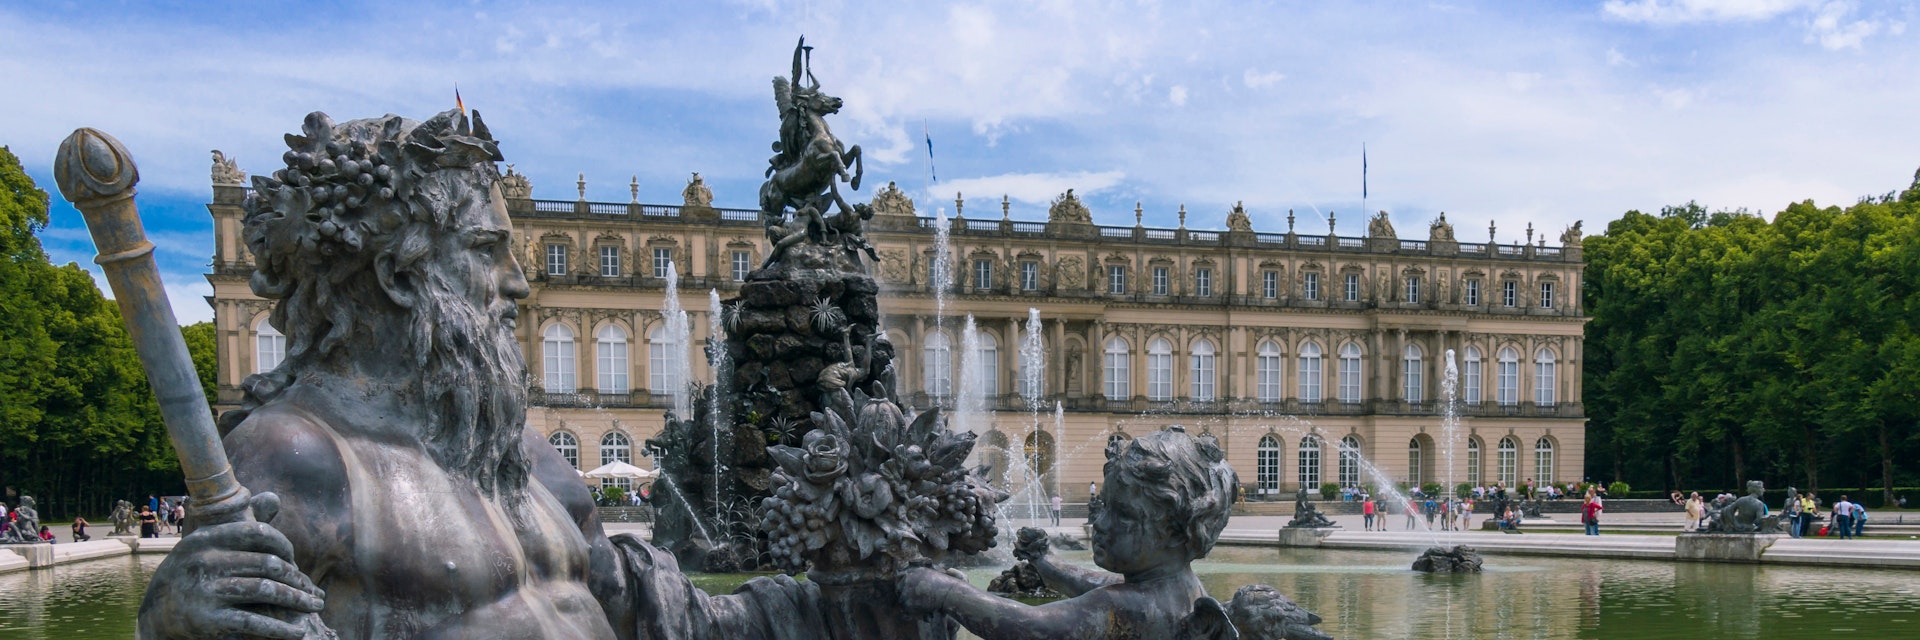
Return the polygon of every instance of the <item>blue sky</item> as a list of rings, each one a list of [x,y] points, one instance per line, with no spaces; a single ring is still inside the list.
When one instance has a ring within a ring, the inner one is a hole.
[[[1527,224],[1553,236],[1577,219],[1593,234],[1624,211],[1687,202],[1772,212],[1803,198],[1836,205],[1907,186],[1920,162],[1920,50],[1909,30],[1920,14],[1914,3],[1817,0],[1613,0],[1601,2],[1065,2],[892,3],[756,1],[690,3],[451,2],[447,3],[51,2],[0,4],[0,136],[44,187],[57,141],[76,126],[94,126],[122,138],[142,165],[141,203],[182,322],[210,318],[203,273],[211,248],[207,151],[221,148],[250,173],[270,173],[305,113],[320,109],[341,120],[395,113],[418,119],[451,106],[456,83],[470,108],[482,110],[509,160],[534,180],[536,198],[572,198],[583,171],[590,199],[624,201],[636,176],[642,202],[674,202],[690,171],[706,176],[721,206],[751,207],[777,125],[769,79],[785,74],[795,37],[806,34],[824,90],[847,99],[834,131],[869,152],[869,185],[898,181],[928,214],[966,193],[969,212],[995,216],[1003,193],[1017,218],[1042,218],[1047,200],[1072,186],[1103,224],[1131,224],[1134,202],[1143,203],[1148,224],[1172,226],[1182,204],[1193,228],[1220,228],[1231,204],[1244,200],[1258,229],[1283,231],[1291,208],[1303,229],[1325,229],[1325,212],[1336,212],[1341,233],[1362,233],[1361,145],[1370,164],[1368,209],[1388,210],[1403,236],[1424,236],[1424,225],[1444,210],[1465,239],[1483,239],[1491,221],[1503,242],[1519,241]],[[61,204],[42,239],[57,261],[88,263],[94,252],[75,212]],[[934,139],[939,183],[929,183],[923,130]]]

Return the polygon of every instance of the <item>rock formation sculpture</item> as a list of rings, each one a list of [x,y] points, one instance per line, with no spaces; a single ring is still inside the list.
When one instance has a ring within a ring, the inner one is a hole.
[[[1472,548],[1462,544],[1449,548],[1437,546],[1428,548],[1412,565],[1412,570],[1430,573],[1478,573],[1482,571],[1483,558]]]

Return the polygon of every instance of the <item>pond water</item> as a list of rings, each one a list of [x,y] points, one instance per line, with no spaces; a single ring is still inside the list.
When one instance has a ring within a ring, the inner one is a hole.
[[[1300,550],[1222,547],[1195,567],[1213,596],[1225,600],[1242,584],[1269,583],[1327,619],[1319,628],[1345,640],[1388,638],[1447,639],[1616,639],[1620,640],[1790,638],[1846,634],[1872,638],[1920,637],[1920,611],[1914,606],[1920,572],[1892,571],[1489,556],[1486,574],[1436,577],[1407,570],[1415,554],[1404,552]],[[161,557],[149,555],[109,559],[0,576],[0,638],[24,640],[131,639],[143,585]],[[723,593],[750,575],[696,576],[697,585]],[[998,571],[980,568],[968,574],[981,587]],[[1091,565],[1089,552],[1064,552],[1066,559]]]

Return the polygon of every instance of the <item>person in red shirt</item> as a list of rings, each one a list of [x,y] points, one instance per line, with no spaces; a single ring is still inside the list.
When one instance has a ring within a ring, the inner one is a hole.
[[[1603,509],[1602,499],[1590,490],[1586,496],[1583,512],[1582,520],[1585,527],[1585,535],[1599,536],[1599,523],[1598,518]]]
[[[1369,531],[1373,530],[1376,519],[1376,505],[1372,498],[1368,496],[1363,503],[1363,514],[1364,528]]]

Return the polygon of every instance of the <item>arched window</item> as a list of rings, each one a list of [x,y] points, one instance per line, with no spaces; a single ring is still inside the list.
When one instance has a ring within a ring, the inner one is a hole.
[[[1054,460],[1055,441],[1052,435],[1045,431],[1036,430],[1027,436],[1024,443],[1024,456],[1031,478],[1039,478],[1047,474],[1052,468]]]
[[[1514,487],[1517,474],[1517,442],[1512,436],[1503,438],[1498,444],[1496,480],[1509,488]]]
[[[609,432],[600,440],[600,457],[602,466],[617,461],[632,464],[631,450],[631,442],[627,436],[619,432]],[[603,480],[603,486],[618,486],[624,489],[631,489],[631,480],[623,478],[608,478]]]
[[[1312,341],[1301,345],[1299,359],[1299,370],[1297,378],[1298,388],[1298,399],[1302,402],[1319,403],[1322,398],[1321,390],[1322,384],[1322,354],[1320,346]]]
[[[1510,348],[1503,348],[1499,353],[1497,381],[1498,404],[1511,406],[1518,403],[1518,353]]]
[[[1480,404],[1482,396],[1482,373],[1483,365],[1481,352],[1475,347],[1469,346],[1465,348],[1464,359],[1464,369],[1461,373],[1463,386],[1463,398],[1466,403],[1475,405]]]
[[[1338,481],[1342,486],[1351,487],[1360,485],[1359,462],[1361,444],[1356,436],[1349,435],[1343,438],[1340,445],[1338,472]]]
[[[1258,347],[1256,360],[1257,386],[1256,390],[1258,401],[1265,403],[1273,403],[1280,402],[1282,393],[1281,366],[1281,348],[1271,340],[1261,342]]]
[[[1361,402],[1361,349],[1353,343],[1347,343],[1341,347],[1339,355],[1339,398],[1342,403],[1355,404]]]
[[[1536,356],[1535,403],[1540,406],[1547,407],[1553,406],[1556,401],[1556,360],[1555,355],[1550,349],[1540,349]]]
[[[1535,478],[1542,484],[1552,484],[1555,478],[1554,471],[1555,465],[1554,446],[1552,441],[1545,437],[1537,439],[1535,447],[1536,465],[1533,473]]]
[[[286,354],[286,338],[263,317],[256,324],[254,328],[256,333],[256,373],[263,373],[271,371],[284,361]]]
[[[677,392],[685,384],[681,377],[685,368],[686,346],[675,338],[668,335],[664,327],[656,327],[649,334],[650,391],[655,394],[668,394]]]
[[[549,438],[549,442],[571,467],[579,469],[579,447],[577,439],[570,433],[562,431],[553,433]]]
[[[577,388],[575,346],[574,334],[570,328],[563,324],[556,323],[548,327],[543,333],[543,365],[545,391],[552,393],[573,393]]]
[[[1423,448],[1419,438],[1409,440],[1408,449],[1408,464],[1407,481],[1411,487],[1419,487],[1423,482]]]
[[[597,389],[603,393],[623,394],[630,392],[628,345],[627,334],[622,328],[610,324],[601,328],[596,335],[596,347]]]
[[[1301,439],[1298,451],[1298,461],[1297,478],[1300,488],[1312,491],[1317,490],[1321,479],[1320,458],[1321,448],[1319,438],[1313,435],[1307,435]]]
[[[1210,401],[1215,399],[1215,349],[1212,341],[1202,338],[1193,343],[1190,358],[1191,362],[1190,399],[1197,401]]]
[[[1171,377],[1171,343],[1163,338],[1156,338],[1148,345],[1148,385],[1148,399],[1156,401],[1172,400]]]
[[[1408,345],[1405,350],[1403,360],[1403,396],[1405,401],[1411,403],[1423,402],[1424,389],[1423,382],[1423,352],[1418,345]]]
[[[951,340],[942,332],[934,332],[928,335],[923,351],[924,389],[928,395],[936,397],[946,397],[952,393],[951,378]]]
[[[1105,346],[1103,371],[1104,379],[1104,395],[1109,400],[1126,400],[1131,398],[1130,383],[1130,355],[1127,341],[1121,338],[1113,337],[1108,340]]]
[[[1256,451],[1256,468],[1257,488],[1262,494],[1277,492],[1280,481],[1280,457],[1281,451],[1279,442],[1273,435],[1266,435],[1259,440]]]
[[[992,334],[984,332],[975,332],[976,343],[973,358],[978,364],[977,368],[981,392],[984,396],[991,397],[1001,394],[999,376],[1000,366],[997,340]],[[1038,391],[1023,389],[1021,392],[1038,397]]]
[[[1477,485],[1483,482],[1482,467],[1482,446],[1479,438],[1469,438],[1467,444],[1467,482]]]

